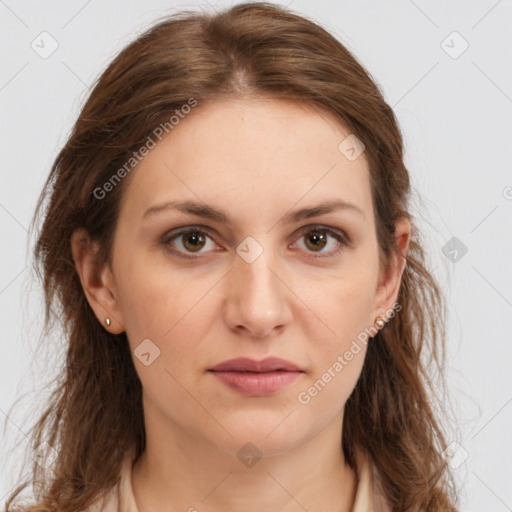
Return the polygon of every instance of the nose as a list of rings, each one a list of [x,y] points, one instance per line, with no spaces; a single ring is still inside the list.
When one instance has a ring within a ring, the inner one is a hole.
[[[264,338],[278,334],[291,321],[292,315],[289,301],[291,293],[285,284],[283,279],[279,274],[278,266],[270,254],[270,250],[266,250],[254,261],[249,263],[237,255],[235,260],[234,267],[228,275],[227,293],[224,306],[225,320],[230,329],[254,338]]]

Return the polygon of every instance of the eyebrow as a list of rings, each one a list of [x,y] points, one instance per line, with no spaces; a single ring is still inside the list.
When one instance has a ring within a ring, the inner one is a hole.
[[[218,209],[206,204],[189,200],[185,200],[177,201],[170,201],[152,206],[143,213],[142,218],[144,219],[169,210],[175,210],[209,219],[223,224],[230,225],[234,223],[226,211]],[[336,200],[324,201],[316,205],[294,210],[287,213],[282,217],[282,221],[289,224],[298,222],[305,219],[337,211],[345,211],[358,213],[365,219],[366,217],[364,211],[355,204],[339,199]]]

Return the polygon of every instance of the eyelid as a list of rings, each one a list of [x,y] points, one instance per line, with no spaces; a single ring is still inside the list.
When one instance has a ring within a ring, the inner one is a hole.
[[[352,246],[351,240],[345,232],[338,228],[320,224],[310,224],[301,227],[290,236],[290,239],[297,240],[305,233],[317,230],[324,231],[329,235],[338,241],[338,247],[328,252],[324,253],[320,252],[316,254],[312,251],[306,251],[311,258],[326,258],[337,255],[343,248]],[[196,225],[189,225],[173,229],[164,234],[160,239],[160,243],[166,247],[175,239],[184,234],[191,232],[198,232],[208,236],[216,243],[212,228],[207,226],[194,224]],[[211,251],[194,253],[198,256],[193,253],[185,253],[174,248],[168,250],[179,257],[191,260],[198,259],[201,254],[206,254]]]

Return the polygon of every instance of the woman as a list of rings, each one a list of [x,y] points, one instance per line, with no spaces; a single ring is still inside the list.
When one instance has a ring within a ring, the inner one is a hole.
[[[34,431],[36,497],[24,510],[219,511],[456,511],[451,477],[442,452],[447,446],[432,403],[429,374],[420,355],[428,349],[434,365],[442,366],[443,319],[438,285],[425,268],[423,251],[408,205],[410,189],[401,136],[393,112],[368,74],[342,44],[314,23],[283,8],[265,3],[241,4],[214,16],[187,11],[159,22],[121,52],[98,80],[53,168],[37,210],[46,214],[35,251],[44,279],[47,313],[58,304],[69,341],[65,374]],[[8,500],[6,510],[16,510],[16,491]]]

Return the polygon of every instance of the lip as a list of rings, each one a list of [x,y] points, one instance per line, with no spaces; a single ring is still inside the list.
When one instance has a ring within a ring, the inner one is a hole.
[[[210,371],[226,371],[249,372],[270,372],[280,370],[302,372],[301,368],[292,362],[276,357],[268,357],[260,361],[244,357],[227,360],[210,369]]]
[[[289,385],[304,373],[302,369],[293,363],[276,357],[269,357],[261,361],[245,358],[232,359],[219,364],[207,371],[213,375],[230,388],[238,392],[247,396],[266,396],[271,395],[281,390]]]

